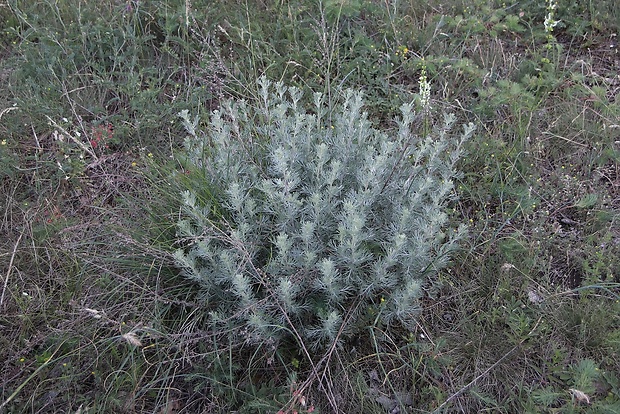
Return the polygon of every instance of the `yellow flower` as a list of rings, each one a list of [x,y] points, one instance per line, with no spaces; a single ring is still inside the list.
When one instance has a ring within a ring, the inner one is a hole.
[[[136,162],[132,162],[131,165],[132,167],[136,167],[137,165],[137,163]]]
[[[8,140],[4,139],[1,141],[1,145],[7,145],[7,141]]]

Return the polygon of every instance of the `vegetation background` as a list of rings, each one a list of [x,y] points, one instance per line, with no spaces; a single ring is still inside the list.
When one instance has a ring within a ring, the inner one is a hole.
[[[289,0],[170,0],[166,1],[4,0],[0,8],[0,412],[143,413],[248,412],[436,413],[443,412],[620,413],[620,101],[619,9],[615,0],[575,1]],[[426,288],[418,323],[410,330],[386,330],[370,322],[367,341],[349,344],[317,372],[316,362],[290,351],[276,365],[252,365],[252,355],[239,357],[225,343],[214,349],[197,288],[181,277],[173,259],[182,190],[205,184],[175,156],[187,134],[177,113],[186,109],[205,127],[212,111],[228,98],[257,101],[260,76],[311,92],[322,92],[334,106],[342,88],[363,89],[370,119],[376,127],[390,132],[401,104],[414,101],[419,111],[414,126],[422,136],[432,131],[445,113],[454,113],[461,123],[472,122],[478,127],[459,163],[458,200],[450,205],[450,221],[470,227],[450,267],[440,272]]]

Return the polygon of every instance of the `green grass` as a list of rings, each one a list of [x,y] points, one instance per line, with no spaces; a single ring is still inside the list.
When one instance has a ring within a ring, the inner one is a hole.
[[[0,6],[0,412],[278,412],[388,412],[398,406],[402,412],[550,412],[579,413],[620,411],[620,191],[619,187],[620,141],[617,58],[618,10],[614,1],[576,2],[558,0],[552,39],[545,30],[546,3],[505,4],[494,1],[262,1],[196,1],[110,2],[9,0]],[[173,157],[186,135],[176,113],[187,108],[202,123],[224,98],[256,99],[260,75],[332,97],[336,88],[363,88],[372,121],[388,128],[401,103],[419,99],[422,67],[431,83],[430,107],[421,112],[415,127],[425,132],[448,111],[479,128],[459,166],[463,174],[457,184],[459,199],[449,206],[453,221],[470,224],[469,236],[450,268],[429,285],[417,328],[409,332],[377,325],[369,318],[365,335],[330,354],[329,363],[320,365],[292,352],[275,353],[278,363],[269,366],[266,354],[234,353],[231,344],[215,343],[205,328],[200,293],[177,273],[171,256],[179,207],[178,192],[185,186],[199,187],[205,183]]]

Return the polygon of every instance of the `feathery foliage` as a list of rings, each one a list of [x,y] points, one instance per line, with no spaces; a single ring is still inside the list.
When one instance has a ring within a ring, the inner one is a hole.
[[[207,131],[200,134],[186,111],[181,114],[189,134],[184,161],[191,170],[206,175],[213,190],[211,198],[198,197],[199,189],[189,189],[183,193],[184,213],[178,224],[178,237],[186,245],[174,255],[186,276],[200,284],[214,325],[238,337],[238,343],[276,341],[290,335],[314,349],[325,349],[362,330],[359,317],[370,308],[376,309],[379,322],[407,327],[414,323],[424,285],[433,273],[445,266],[465,228],[448,229],[444,205],[453,194],[454,164],[460,156],[462,145],[475,129],[468,124],[458,140],[448,134],[455,117],[446,116],[444,126],[434,136],[418,137],[410,131],[414,116],[411,105],[403,105],[397,131],[392,135],[373,129],[363,110],[362,94],[347,90],[339,107],[333,111],[327,110],[320,93],[315,95],[313,112],[306,112],[300,107],[301,91],[262,79],[260,102],[255,108],[243,101],[226,103],[220,111],[215,111]]]

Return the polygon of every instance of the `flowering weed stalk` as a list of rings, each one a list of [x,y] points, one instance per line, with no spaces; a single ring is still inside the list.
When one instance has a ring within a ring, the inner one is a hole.
[[[545,49],[550,52],[555,44],[556,47],[559,47],[553,34],[554,29],[561,21],[555,19],[555,12],[557,8],[556,0],[547,0],[547,4],[546,9],[547,12],[544,23],[544,27],[546,36],[546,40]],[[551,63],[551,59],[548,56],[541,59],[541,63],[544,65],[547,65]]]
[[[547,33],[547,37],[550,41],[554,38],[552,34],[554,29],[560,21],[555,19],[555,11],[557,8],[557,3],[553,0],[547,0],[547,14],[544,22],[545,32]]]
[[[545,18],[544,25],[546,36],[547,43],[545,46],[547,50],[551,50],[552,46],[555,42],[555,38],[553,34],[554,28],[561,22],[555,19],[555,11],[557,8],[557,3],[553,0],[547,0],[547,8],[546,6],[547,13]]]
[[[421,63],[421,71],[418,83],[419,85],[419,104],[420,110],[424,118],[424,133],[428,134],[430,131],[429,118],[430,112],[432,108],[430,104],[431,83],[428,79],[427,74],[427,67],[424,58],[422,58]]]

